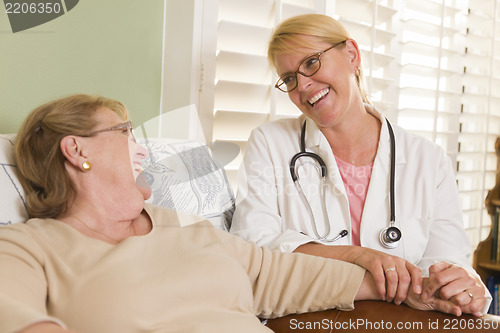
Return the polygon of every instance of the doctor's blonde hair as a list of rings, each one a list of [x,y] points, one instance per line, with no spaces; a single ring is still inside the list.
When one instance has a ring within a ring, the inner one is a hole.
[[[315,42],[309,39],[301,38],[301,36],[308,36],[313,37],[318,41],[324,42],[333,45],[347,40],[352,39],[350,35],[342,24],[336,20],[328,16],[319,14],[305,14],[292,17],[280,23],[272,35],[268,47],[268,60],[273,67],[276,68],[276,55],[281,54],[299,54],[298,48],[307,48],[316,49],[317,47]],[[368,104],[372,104],[367,95],[364,82],[364,74],[360,65],[359,71],[359,75],[356,75],[356,80],[360,94],[364,102]],[[345,45],[339,45],[340,48]]]

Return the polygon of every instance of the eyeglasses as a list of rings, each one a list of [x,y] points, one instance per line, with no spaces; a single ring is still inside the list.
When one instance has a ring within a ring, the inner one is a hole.
[[[111,127],[99,130],[89,133],[88,136],[91,136],[95,135],[99,133],[110,131],[121,131],[125,132],[126,131],[128,136],[132,139],[133,142],[136,142],[136,139],[133,133],[133,125],[131,121],[127,121],[127,122],[122,123]]]
[[[308,78],[318,72],[321,66],[320,56],[324,53],[332,49],[345,42],[346,41],[341,42],[337,43],[323,51],[317,53],[307,57],[299,64],[298,68],[295,72],[286,74],[280,77],[274,87],[278,89],[283,92],[287,93],[293,90],[297,87],[298,82],[297,78],[297,74],[300,74]]]

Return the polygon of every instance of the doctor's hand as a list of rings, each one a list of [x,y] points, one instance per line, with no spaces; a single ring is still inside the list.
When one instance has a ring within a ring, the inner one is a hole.
[[[300,245],[294,252],[299,252],[329,258],[337,259],[359,265],[369,271],[373,277],[379,297],[383,300],[400,304],[406,299],[410,286],[415,294],[420,294],[422,290],[422,278],[420,268],[399,257],[393,256],[377,250],[356,246],[344,245],[330,246],[312,242]]]
[[[456,316],[460,316],[463,312],[461,308],[453,302],[449,300],[442,299],[431,294],[429,297],[425,298],[423,297],[423,293],[420,295],[416,294],[410,289],[408,296],[404,302],[407,305],[415,309],[428,311],[433,310],[439,311],[444,313],[451,314]],[[423,279],[424,290],[432,284],[428,277]]]
[[[349,252],[349,259],[353,263],[363,267],[371,273],[375,281],[376,287],[382,299],[388,302],[393,302],[398,305],[406,299],[411,287],[414,294],[420,294],[422,291],[422,277],[420,268],[405,260],[399,257],[386,254],[386,253],[372,249],[360,247],[356,247]]]
[[[440,262],[429,267],[429,282],[425,287],[422,293],[422,298],[425,300],[433,297],[437,297],[444,300],[448,300],[460,308],[463,313],[469,313],[477,316],[481,316],[483,308],[486,302],[484,286],[475,274],[459,266],[444,262]]]

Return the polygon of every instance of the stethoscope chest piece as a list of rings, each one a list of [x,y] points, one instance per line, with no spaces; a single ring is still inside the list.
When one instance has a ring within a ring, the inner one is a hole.
[[[385,248],[390,248],[392,249],[397,247],[398,246],[402,236],[402,234],[399,228],[392,226],[390,227],[384,228],[380,233],[379,238],[380,236],[380,241]]]

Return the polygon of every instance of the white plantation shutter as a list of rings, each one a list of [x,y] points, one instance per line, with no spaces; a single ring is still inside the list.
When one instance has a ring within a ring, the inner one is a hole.
[[[457,179],[463,205],[465,225],[474,244],[487,237],[490,229],[491,221],[484,207],[484,200],[488,190],[494,186],[495,182],[496,158],[494,151],[494,144],[496,137],[500,135],[500,40],[499,1],[495,0],[468,1],[467,14],[467,26],[465,30],[465,41],[462,88],[462,96],[458,128]]]
[[[326,8],[325,14],[333,17],[343,24],[352,37],[357,42],[362,54],[362,66],[366,79],[365,86],[372,102],[386,114],[389,118],[394,119],[396,112],[398,70],[397,72],[398,51],[397,34],[393,31],[397,31],[397,10],[392,1],[341,0],[343,1],[325,1],[331,5]]]
[[[213,124],[210,140],[217,142],[230,142],[238,145],[243,152],[251,130],[264,122],[285,117],[296,117],[301,113],[288,99],[287,95],[274,89],[276,78],[269,66],[266,57],[267,42],[273,29],[282,19],[302,13],[320,13],[332,16],[344,24],[359,46],[362,54],[367,90],[374,104],[393,122],[411,131],[428,138],[443,147],[454,163],[464,214],[465,227],[474,246],[488,235],[490,220],[483,206],[486,193],[494,184],[496,161],[494,142],[500,131],[500,22],[498,18],[500,0],[253,0],[210,0],[218,3],[216,37],[213,61],[203,63],[213,72],[213,95],[209,88],[200,94],[209,95],[210,103],[200,103],[200,113],[208,115]],[[241,161],[241,155],[225,167],[231,181],[235,183],[237,170]]]
[[[283,117],[297,116],[300,111],[290,102],[285,94],[279,94],[274,88],[275,78],[267,60],[267,44],[273,29],[283,18],[309,12],[315,12],[316,1],[306,0],[283,1],[263,0],[219,0],[216,57],[214,80],[215,84],[213,102],[213,135],[212,140],[216,142],[228,142],[236,144],[244,151],[245,143],[249,136],[252,129],[265,122]],[[237,170],[241,161],[242,153],[232,163],[226,166],[228,176],[233,184],[235,183]]]

